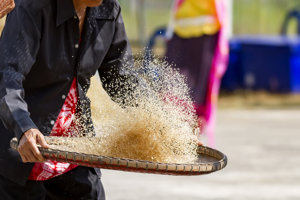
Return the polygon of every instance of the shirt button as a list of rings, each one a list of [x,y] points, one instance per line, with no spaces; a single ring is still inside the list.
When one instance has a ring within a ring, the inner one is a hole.
[[[76,49],[79,48],[79,44],[75,44],[75,47]]]
[[[62,95],[62,99],[66,99],[66,95]]]
[[[52,120],[50,121],[51,125],[54,125],[55,121],[54,123],[54,120]]]
[[[74,15],[74,19],[77,19],[77,17],[78,16]]]
[[[74,58],[73,54],[71,57]]]

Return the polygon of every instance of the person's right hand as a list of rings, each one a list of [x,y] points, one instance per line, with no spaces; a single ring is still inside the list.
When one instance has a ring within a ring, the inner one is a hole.
[[[26,131],[21,138],[18,147],[18,151],[24,163],[31,162],[44,162],[45,160],[41,154],[37,146],[37,144],[39,144],[43,147],[45,148],[49,148],[48,144],[47,144],[43,135],[38,129],[31,129],[27,131]]]

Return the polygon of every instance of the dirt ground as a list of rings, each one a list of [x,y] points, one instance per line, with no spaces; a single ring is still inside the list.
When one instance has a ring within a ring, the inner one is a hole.
[[[223,170],[209,175],[193,177],[180,177],[140,174],[103,170],[103,182],[106,189],[107,200],[151,200],[155,199],[164,200],[198,200],[202,199],[209,200],[300,200],[300,159],[299,155],[300,149],[300,108],[261,109],[242,109],[222,108],[218,111],[216,137],[217,148],[228,155],[228,166]]]
[[[264,109],[279,109],[277,108],[286,109],[292,109],[299,108],[300,110],[300,94],[279,94],[271,93],[263,91],[238,91],[229,93],[221,92],[218,105],[219,105],[219,108],[242,109],[246,108],[249,109],[257,108]]]

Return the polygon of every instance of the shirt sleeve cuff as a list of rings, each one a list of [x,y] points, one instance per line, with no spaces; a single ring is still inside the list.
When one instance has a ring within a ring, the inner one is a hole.
[[[16,138],[17,136],[17,138],[19,142],[24,133],[30,129],[38,129],[34,122],[28,117],[27,118],[23,118],[19,120],[18,121],[17,125],[15,126],[13,131],[14,131]]]

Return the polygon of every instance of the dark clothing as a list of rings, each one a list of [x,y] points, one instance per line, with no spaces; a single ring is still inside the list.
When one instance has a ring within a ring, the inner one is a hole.
[[[0,176],[0,191],[1,199],[10,200],[76,200],[105,200],[105,193],[100,178],[96,172],[93,168],[77,167],[77,168],[62,175],[46,181],[27,181],[25,185],[21,186],[9,180],[2,176]]]
[[[218,34],[212,35],[204,35],[200,37],[194,38],[185,39],[178,36],[175,33],[173,37],[167,44],[167,54],[166,52],[167,61],[175,65],[179,68],[181,73],[187,77],[187,82],[191,90],[192,96],[197,106],[201,106],[205,105],[205,103],[207,92],[209,77],[213,59],[215,52],[218,40]]]
[[[98,71],[105,90],[113,79],[124,76],[122,69],[122,59],[131,60],[131,53],[124,27],[119,5],[117,0],[104,0],[101,6],[93,8],[88,7],[80,44],[79,25],[79,21],[74,8],[72,0],[16,0],[16,7],[8,16],[0,41],[0,116],[1,120],[0,125],[0,174],[11,180],[24,185],[34,164],[23,164],[18,153],[9,147],[9,141],[14,137],[20,139],[23,133],[32,128],[38,128],[45,136],[49,135],[64,102],[74,77],[76,77],[79,97],[79,111],[84,112],[86,119],[90,119],[90,113],[89,100],[86,96],[91,77]],[[92,123],[88,120],[86,127],[90,128]],[[111,75],[112,71],[116,74]]]

